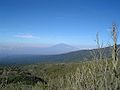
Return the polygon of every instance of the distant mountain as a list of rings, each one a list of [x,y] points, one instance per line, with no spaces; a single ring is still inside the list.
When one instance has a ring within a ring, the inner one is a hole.
[[[51,47],[45,49],[46,53],[46,54],[50,55],[51,54],[59,54],[68,53],[69,52],[78,50],[79,49],[72,46],[62,43],[60,44],[58,44]]]
[[[67,53],[73,51],[78,50],[78,49],[72,46],[62,43],[60,44],[59,44],[49,47],[44,48],[34,47],[26,47],[18,48],[14,47],[10,48],[9,47],[5,48],[4,49],[0,48],[0,56],[3,55],[1,56],[5,55],[9,55],[20,54],[18,55],[22,54],[26,54],[41,55],[51,55],[60,54]]]
[[[4,57],[0,57],[0,64],[25,64],[40,63],[58,63],[71,62],[75,62],[87,60],[93,60],[93,55],[92,57],[91,52],[96,52],[96,55],[99,55],[97,51],[99,50],[97,49],[94,49],[90,50],[81,50],[68,53],[64,54],[54,55],[30,55],[32,54],[25,55],[27,54],[21,55],[12,55]],[[111,49],[110,47],[106,47],[104,48],[100,49],[105,51],[104,52],[103,58],[105,56],[107,58],[111,58]],[[67,45],[63,45],[63,44],[59,46],[61,47],[63,47]],[[60,47],[58,46],[60,45],[57,45],[53,48]],[[120,45],[117,46],[120,47]]]

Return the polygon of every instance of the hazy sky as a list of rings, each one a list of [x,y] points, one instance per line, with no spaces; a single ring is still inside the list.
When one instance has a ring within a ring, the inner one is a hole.
[[[10,45],[15,44],[19,46],[19,42],[20,44],[22,43],[28,45],[39,45],[44,46],[51,45],[59,43],[66,43],[72,45],[79,45],[85,47],[91,46],[93,45],[94,47],[94,42],[96,33],[99,32],[101,36],[103,41],[108,41],[110,37],[109,34],[110,28],[113,22],[117,23],[119,27],[120,23],[120,0],[0,0],[0,43],[2,44],[6,44]]]

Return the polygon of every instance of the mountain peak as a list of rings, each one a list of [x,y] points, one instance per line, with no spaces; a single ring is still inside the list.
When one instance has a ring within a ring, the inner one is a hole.
[[[64,43],[60,43],[55,45],[52,47],[59,46],[70,47],[74,47],[72,46]]]
[[[57,44],[53,46],[45,48],[39,48],[35,47],[37,48],[33,47],[29,47],[21,48],[16,48],[15,50],[15,48],[11,50],[12,49],[6,49],[0,50],[0,54],[4,54],[2,53],[9,54],[36,54],[45,55],[49,55],[53,54],[51,55],[55,54],[59,54],[66,53],[77,50],[78,49],[74,47],[64,43],[60,43],[58,44]]]

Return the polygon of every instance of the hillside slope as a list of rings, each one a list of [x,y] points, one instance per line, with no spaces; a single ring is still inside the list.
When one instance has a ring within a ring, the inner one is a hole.
[[[87,60],[92,60],[94,55],[90,54],[93,52],[96,53],[96,54],[99,58],[98,54],[99,55],[98,49],[94,49],[90,50],[81,50],[77,51],[64,54],[56,55],[29,55],[31,54],[27,55],[26,54],[22,55],[13,55],[2,57],[0,57],[0,64],[25,64],[40,63],[56,63],[71,62],[75,62]],[[111,56],[111,49],[110,47],[107,47],[100,49],[100,51],[104,51],[103,57],[105,57],[110,58]],[[120,48],[120,45],[118,45],[119,46]]]

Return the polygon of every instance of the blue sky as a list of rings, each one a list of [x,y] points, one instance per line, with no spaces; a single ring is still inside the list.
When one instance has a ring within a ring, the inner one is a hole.
[[[102,42],[108,42],[110,39],[110,33],[109,33],[112,23],[117,23],[119,28],[120,22],[120,1],[118,0],[0,0],[0,44],[5,44],[10,45],[17,44],[19,47],[19,44],[34,45],[47,46],[56,44],[61,43],[65,43],[76,46],[87,48],[90,46],[95,46],[95,41],[94,43],[96,33],[99,32],[102,40],[104,41]]]

